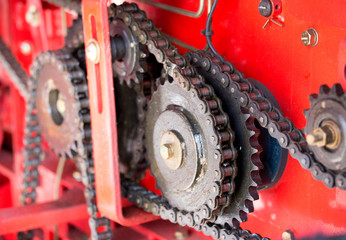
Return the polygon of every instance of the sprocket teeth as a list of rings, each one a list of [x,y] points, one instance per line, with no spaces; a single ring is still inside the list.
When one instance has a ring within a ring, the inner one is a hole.
[[[246,128],[249,130],[256,131],[258,130],[256,126],[255,125],[255,118],[253,117],[249,117],[246,121]]]
[[[252,199],[249,200],[257,200],[259,199],[259,195],[257,189],[257,187],[251,186],[250,186],[248,190],[249,190],[249,193],[252,198]]]
[[[251,160],[254,165],[260,169],[263,169],[264,167],[264,166],[260,158],[261,152],[262,151],[258,151],[258,152],[252,155]]]
[[[326,85],[321,85],[319,90],[319,94],[321,95],[328,94],[330,92],[330,88]]]
[[[334,84],[331,89],[332,92],[338,96],[342,96],[344,93],[344,91],[341,85],[342,84]]]
[[[232,224],[231,222],[232,226],[237,227],[241,226],[240,225],[240,222],[244,222],[244,221],[240,219],[238,221],[238,219],[234,217],[232,220]],[[245,222],[247,219],[247,215],[245,218],[246,219]],[[245,214],[246,216],[246,213]]]
[[[253,148],[257,150],[257,152],[261,152],[262,150],[262,148],[258,141],[258,136],[255,136],[258,134],[253,135],[250,139],[250,144]]]
[[[251,172],[251,179],[258,185],[259,185],[263,182],[262,181],[260,174],[258,170],[255,170]]]
[[[241,220],[241,222],[243,222],[247,221],[247,214],[244,210],[240,210],[239,212],[239,216]]]
[[[316,93],[309,95],[310,106],[313,106],[317,100],[318,98],[318,94],[314,94]]]
[[[254,211],[254,205],[252,201],[247,199],[245,201],[245,206],[247,209],[247,213],[255,212]]]
[[[303,110],[303,114],[306,118],[309,113],[309,109],[305,109]]]

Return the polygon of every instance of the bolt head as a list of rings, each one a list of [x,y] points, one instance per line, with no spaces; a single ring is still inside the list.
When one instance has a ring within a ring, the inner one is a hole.
[[[301,40],[305,46],[316,46],[318,42],[318,34],[316,30],[312,28],[309,29],[304,31],[303,31],[301,36]]]
[[[272,13],[273,12],[272,5],[270,1],[271,0],[262,0],[259,4],[258,9],[260,13],[263,17],[269,17]]]
[[[161,157],[165,160],[167,160],[174,156],[173,145],[171,144],[163,144],[161,147],[160,151]]]
[[[86,50],[86,54],[87,58],[95,64],[97,64],[99,62],[100,58],[100,48],[98,42],[94,39],[90,39],[87,45]]]
[[[20,50],[23,55],[30,55],[32,51],[32,48],[30,43],[26,41],[25,41],[21,43],[20,46]]]
[[[184,143],[180,141],[180,139],[173,132],[169,131],[167,131],[161,136],[160,145],[160,154],[162,159],[167,167],[172,170],[177,170],[181,166],[183,159]]]
[[[327,133],[321,128],[316,128],[318,129],[314,129],[313,132],[308,135],[307,135],[306,139],[308,144],[310,145],[314,145],[320,147],[322,147],[326,145]]]

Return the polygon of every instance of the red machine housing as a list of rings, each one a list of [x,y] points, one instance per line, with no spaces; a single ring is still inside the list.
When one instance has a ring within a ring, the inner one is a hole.
[[[215,48],[248,77],[254,78],[264,84],[275,96],[284,114],[300,128],[306,125],[303,110],[309,108],[308,96],[318,91],[320,85],[325,84],[341,83],[346,88],[346,2],[342,0],[329,1],[325,0],[315,1],[277,0],[272,4],[279,5],[272,15],[265,19],[258,11],[259,1],[247,0],[243,1],[219,1],[213,19],[213,41]],[[59,238],[72,239],[79,234],[88,233],[87,214],[82,192],[82,184],[75,181],[72,176],[74,169],[72,162],[66,165],[61,184],[59,201],[55,199],[52,186],[56,180],[55,173],[57,163],[55,155],[50,153],[40,168],[41,182],[38,193],[38,205],[19,207],[19,197],[21,189],[23,136],[24,128],[25,99],[17,91],[4,67],[0,65],[0,142],[3,146],[0,152],[0,235],[5,234],[5,239],[13,239],[17,231],[40,227],[42,239],[54,239],[55,224],[59,224]],[[87,61],[88,78],[92,123],[98,207],[102,214],[114,221],[115,235],[120,238],[137,239],[145,236],[149,239],[173,239],[177,226],[163,221],[151,222],[158,218],[136,208],[121,197],[115,108],[110,51],[107,8],[108,0],[83,0],[82,4],[85,42],[94,37],[99,43],[101,56],[98,64]],[[295,159],[289,157],[284,173],[279,182],[270,189],[260,191],[260,199],[254,202],[255,210],[241,226],[272,239],[281,239],[282,233],[289,229],[299,239],[321,235],[325,236],[346,235],[346,192],[338,189],[328,189],[320,182],[315,181],[309,172],[303,169]],[[70,27],[74,15],[52,5],[36,0],[2,0],[0,4],[0,35],[26,71],[39,52],[62,47],[64,43],[64,22]],[[205,37],[200,34],[206,23],[209,1],[205,1],[201,16],[196,11],[193,18],[155,7],[148,1],[141,0],[137,3],[163,32],[174,38],[172,43],[178,43],[179,50],[186,52],[186,48],[179,46],[181,41],[188,44],[188,48],[202,49],[205,45]],[[194,12],[201,7],[197,0],[153,0],[161,3]],[[316,29],[319,38],[316,46],[305,46],[301,40],[301,33],[310,28]],[[37,28],[25,22],[25,14],[30,6],[37,6],[41,22]],[[155,180],[149,175],[141,182],[144,186],[153,189]],[[203,235],[193,232],[188,239],[201,239]],[[30,52],[23,52],[22,43],[28,43],[31,47]],[[129,228],[119,227],[118,223]]]

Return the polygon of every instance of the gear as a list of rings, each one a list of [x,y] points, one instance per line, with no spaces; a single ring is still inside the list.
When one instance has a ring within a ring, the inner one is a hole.
[[[317,161],[324,166],[319,166],[319,167],[326,168],[329,173],[336,177],[336,185],[342,189],[346,189],[346,183],[344,180],[346,173],[346,143],[345,139],[346,133],[346,128],[345,124],[346,120],[346,96],[341,85],[336,83],[331,89],[326,85],[322,85],[320,88],[319,95],[315,94],[310,95],[310,109],[303,111],[307,121],[307,124],[304,131],[307,136],[307,140],[309,145],[309,149],[313,152]],[[319,179],[318,173],[313,167],[312,172],[313,176]]]
[[[121,84],[125,81],[128,86],[133,86],[133,84],[140,84],[143,80],[144,73],[148,71],[147,64],[148,51],[146,46],[140,43],[133,31],[137,29],[128,27],[127,22],[130,19],[127,13],[120,11],[119,12],[120,8],[116,8],[114,3],[109,9],[109,16],[111,16],[109,19],[110,25],[109,27],[111,43],[113,67],[114,74],[119,80]],[[145,16],[144,12],[140,13]]]
[[[147,102],[150,98],[152,93],[152,86],[156,78],[160,76],[162,65],[157,63],[153,56],[149,54],[147,46],[139,43],[131,28],[124,23],[128,18],[125,13],[117,9],[115,5],[111,5],[109,9],[110,23],[110,32],[112,53],[114,76],[115,93],[117,117],[118,141],[120,162],[122,163],[123,173],[130,178],[140,180],[147,166],[144,156],[143,139],[144,141],[144,124]]]
[[[42,52],[34,62],[31,69],[32,78],[30,84],[31,95],[27,103],[27,125],[25,135],[24,166],[23,191],[21,197],[22,204],[29,204],[35,202],[36,198],[36,188],[39,184],[39,178],[38,167],[43,156],[41,137],[41,132],[50,147],[61,157],[72,158],[75,162],[82,175],[82,181],[85,186],[85,195],[89,216],[90,214],[89,223],[91,231],[91,239],[112,239],[112,232],[109,219],[101,217],[97,209],[95,187],[94,164],[92,154],[92,149],[88,87],[85,75],[85,57],[82,38],[71,35],[66,40],[67,45],[70,39],[75,39],[74,46],[66,47],[56,51]],[[31,239],[34,232],[30,231],[18,233],[26,239]],[[76,31],[75,34],[81,36],[80,31]]]
[[[129,17],[125,24],[134,31],[133,32],[141,44],[147,45],[149,50],[155,57],[157,61],[163,65],[168,75],[172,77],[174,72],[178,76],[174,76],[184,83],[186,81],[188,88],[192,83],[198,85],[201,81],[200,77],[196,75],[195,71],[178,52],[176,48],[172,47],[164,36],[162,36],[160,30],[156,28],[152,22],[146,19],[145,13],[139,10],[137,4],[131,4],[125,3],[115,8]],[[160,196],[158,196],[135,183],[126,179],[122,179],[123,195],[127,197],[139,207],[156,215],[160,215],[164,219],[168,219],[172,222],[177,222],[182,225],[187,225],[191,227],[196,226],[195,218],[191,215],[172,207]],[[215,239],[221,238],[226,240],[233,239],[243,239],[247,240],[258,239],[262,239],[261,237],[246,230],[208,223],[200,226],[208,232],[212,232]],[[34,126],[28,131],[29,140],[35,141],[29,137],[35,137],[34,131],[37,129],[35,117],[35,112],[30,112],[31,116],[29,123],[29,127]],[[36,154],[40,153],[41,148],[31,144],[28,151]],[[91,160],[87,166],[90,171],[93,167]],[[65,6],[66,1],[57,1],[57,3]],[[94,224],[92,230],[96,231],[99,225]],[[85,146],[90,154],[91,146]],[[89,174],[89,178],[92,183],[93,175]],[[94,198],[95,192],[88,191]],[[224,165],[221,169],[229,170]],[[30,174],[34,176],[34,172],[30,171]],[[244,107],[248,107],[244,102]],[[257,113],[257,107],[254,112]],[[91,199],[90,195],[87,199]]]
[[[85,112],[89,115],[88,104],[89,106],[88,95],[88,88],[84,72],[79,67],[79,62],[63,49],[56,52],[44,52],[36,59],[31,69],[32,81],[35,81],[36,89],[36,99],[37,115],[43,136],[53,150],[60,156],[71,158],[78,154],[84,153],[83,142],[84,134],[91,138],[90,119],[86,121],[79,121]]]
[[[200,83],[187,87],[190,83],[179,77],[179,73],[175,72],[173,80],[166,80],[163,85],[159,85],[148,105],[147,118],[145,132],[145,144],[151,171],[156,180],[157,187],[161,190],[163,195],[173,207],[193,214],[196,222],[200,223],[204,219],[209,219],[217,213],[221,214],[224,207],[228,205],[230,199],[229,195],[234,191],[234,178],[237,171],[235,163],[236,151],[233,145],[233,133],[228,124],[228,119],[222,110],[219,99],[214,96],[212,88],[204,83],[201,77]]]
[[[258,199],[257,187],[261,184],[260,170],[263,166],[260,157],[262,149],[258,142],[258,138],[260,131],[256,127],[254,123],[255,119],[249,115],[244,108],[241,108],[238,102],[224,85],[220,79],[215,77],[217,73],[212,72],[216,70],[214,63],[225,66],[222,71],[218,70],[219,74],[232,74],[233,66],[210,51],[198,51],[194,53],[188,52],[185,55],[200,74],[205,78],[207,83],[213,87],[217,96],[222,100],[224,109],[230,120],[230,124],[235,133],[235,139],[234,143],[238,153],[237,164],[238,170],[238,174],[235,180],[235,184],[236,188],[231,197],[231,201],[229,205],[225,210],[224,214],[218,218],[217,222],[221,220],[221,222],[230,222],[228,219],[232,220],[233,225],[239,226],[239,222],[243,222],[247,220],[247,213],[254,212],[253,201]]]

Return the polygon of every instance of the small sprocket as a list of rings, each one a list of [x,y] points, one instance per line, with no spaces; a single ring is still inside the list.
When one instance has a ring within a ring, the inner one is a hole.
[[[346,124],[346,95],[341,85],[336,83],[331,89],[326,85],[321,86],[318,95],[314,94],[310,95],[310,109],[303,111],[307,121],[307,124],[304,131],[307,136],[306,138],[309,145],[309,149],[313,152],[317,162],[321,164],[319,167],[323,168],[334,176],[335,184],[342,189],[346,189]],[[320,179],[318,169],[312,168],[312,174],[316,179],[321,180],[328,186],[332,185],[330,178]]]
[[[35,98],[37,110],[37,115],[41,130],[44,138],[52,149],[60,156],[71,158],[78,154],[83,155],[84,150],[82,141],[87,137],[91,138],[90,119],[83,119],[84,116],[89,116],[89,112],[88,87],[84,71],[80,69],[79,62],[75,59],[66,50],[62,49],[61,50],[44,52],[39,55],[34,62],[31,69],[31,83],[32,89],[36,93],[30,97]]]

